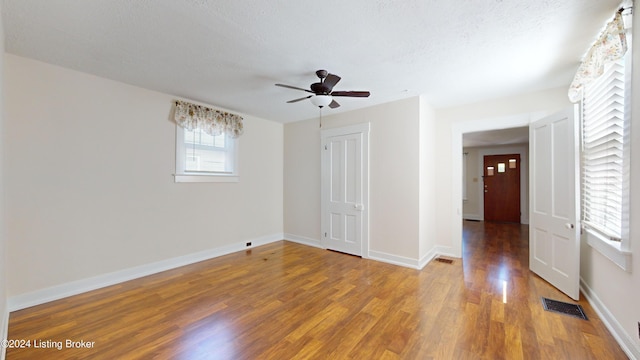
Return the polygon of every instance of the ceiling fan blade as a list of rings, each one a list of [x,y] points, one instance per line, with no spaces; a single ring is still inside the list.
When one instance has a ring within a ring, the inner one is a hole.
[[[282,84],[274,84],[277,86],[292,89],[299,90],[311,93],[314,93],[310,90],[301,88],[288,85]]]
[[[335,91],[331,93],[331,96],[356,97],[369,97],[371,92],[367,91]]]
[[[304,97],[288,101],[286,102],[289,103],[293,103],[301,101],[307,99],[311,98],[314,95],[311,95]]]
[[[334,108],[340,107],[340,104],[334,100],[332,100],[332,101],[328,106],[333,109]]]
[[[341,77],[338,76],[333,74],[328,74],[326,78],[324,79],[323,83],[325,87],[329,89],[330,92],[336,84],[341,80]]]

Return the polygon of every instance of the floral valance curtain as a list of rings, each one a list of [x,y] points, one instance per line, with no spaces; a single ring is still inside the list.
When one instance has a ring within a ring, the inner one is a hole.
[[[624,55],[627,50],[626,38],[622,16],[620,12],[616,12],[614,19],[608,23],[605,29],[598,39],[592,46],[587,53],[579,68],[569,89],[568,95],[571,102],[578,102],[581,98],[581,88],[588,83],[602,75],[605,64],[618,60]]]
[[[177,100],[175,103],[176,108],[174,118],[177,124],[188,130],[200,129],[206,133],[213,136],[222,134],[226,134],[234,138],[239,137],[243,132],[243,118],[238,115],[213,109],[199,105],[194,104],[184,101]]]

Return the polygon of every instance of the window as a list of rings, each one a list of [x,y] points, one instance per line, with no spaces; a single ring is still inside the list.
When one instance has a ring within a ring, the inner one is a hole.
[[[622,223],[622,203],[624,145],[625,97],[624,58],[610,64],[603,75],[585,87],[583,105],[583,117],[582,188],[583,194],[582,198],[583,220],[585,224],[597,230],[612,240],[621,241]]]
[[[628,256],[628,217],[628,202],[628,170],[629,152],[628,147],[630,114],[629,110],[630,88],[630,48],[624,57],[607,65],[603,74],[584,88],[583,96],[582,127],[582,182],[581,187],[582,217],[583,225],[587,231],[587,239],[588,243],[627,270]]]
[[[187,130],[180,126],[176,126],[176,182],[238,182],[237,161],[237,156],[238,140],[224,134],[214,136],[207,134],[200,129],[191,130]]]

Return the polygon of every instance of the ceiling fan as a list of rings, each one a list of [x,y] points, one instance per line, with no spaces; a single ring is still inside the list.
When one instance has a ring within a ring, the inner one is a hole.
[[[335,97],[370,97],[370,91],[333,91],[333,88],[342,78],[334,74],[330,74],[325,70],[317,70],[316,74],[320,81],[310,85],[310,90],[293,86],[282,84],[274,84],[277,86],[303,91],[313,94],[304,97],[288,101],[286,103],[293,103],[307,99],[311,99],[310,101],[316,106],[321,107],[328,106],[331,108],[336,108],[341,105],[332,98]]]

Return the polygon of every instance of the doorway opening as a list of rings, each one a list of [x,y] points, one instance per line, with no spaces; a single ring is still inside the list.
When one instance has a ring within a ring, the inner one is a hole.
[[[453,189],[452,199],[454,203],[453,209],[455,213],[451,224],[452,234],[453,238],[457,240],[452,244],[452,250],[454,254],[462,255],[463,233],[461,217],[465,219],[474,220],[484,220],[484,209],[480,210],[474,214],[464,214],[463,207],[463,190],[466,184],[463,180],[463,154],[465,151],[464,140],[483,132],[499,132],[517,128],[527,128],[533,119],[541,118],[544,114],[542,113],[525,113],[508,117],[476,120],[457,123],[452,126],[452,175]],[[513,153],[517,153],[522,152],[526,156],[528,149],[527,145],[520,145],[518,150]],[[521,187],[521,194],[525,191],[524,198],[528,199],[528,195],[525,190],[527,186]],[[483,144],[492,146],[497,143],[485,139],[488,143]],[[528,178],[528,173],[526,174],[521,174],[521,181]],[[473,183],[473,175],[469,173],[467,178]],[[524,209],[523,216],[528,216],[528,209]],[[467,198],[470,202],[472,194],[467,194]],[[521,210],[524,205],[524,200],[521,203]],[[523,169],[528,169],[528,166],[523,165]],[[520,221],[524,224],[528,221]],[[484,150],[489,152],[494,150]],[[526,149],[524,153],[522,149]]]
[[[469,147],[463,147],[465,160],[463,164],[463,180],[462,184],[463,192],[466,196],[462,198],[462,219],[484,221],[485,217],[485,181],[485,174],[484,157],[491,156],[509,154],[516,156],[520,161],[515,163],[516,168],[509,168],[511,158],[505,160],[505,171],[518,171],[519,181],[519,191],[517,195],[513,194],[508,197],[518,196],[521,203],[514,208],[514,213],[519,213],[519,217],[509,221],[529,224],[529,179],[528,142],[528,129],[514,128],[515,129],[497,130],[491,131],[492,134],[499,133],[505,133],[505,139],[513,140],[499,140],[503,142],[512,141],[522,142],[514,145],[499,144],[497,140],[495,145],[474,146],[474,142],[467,139],[468,134],[465,134],[463,144]],[[497,162],[493,168],[494,176],[499,176],[503,173],[498,173],[498,166]],[[472,133],[473,138],[478,138],[479,133]],[[515,133],[520,134],[518,138],[511,138]]]

